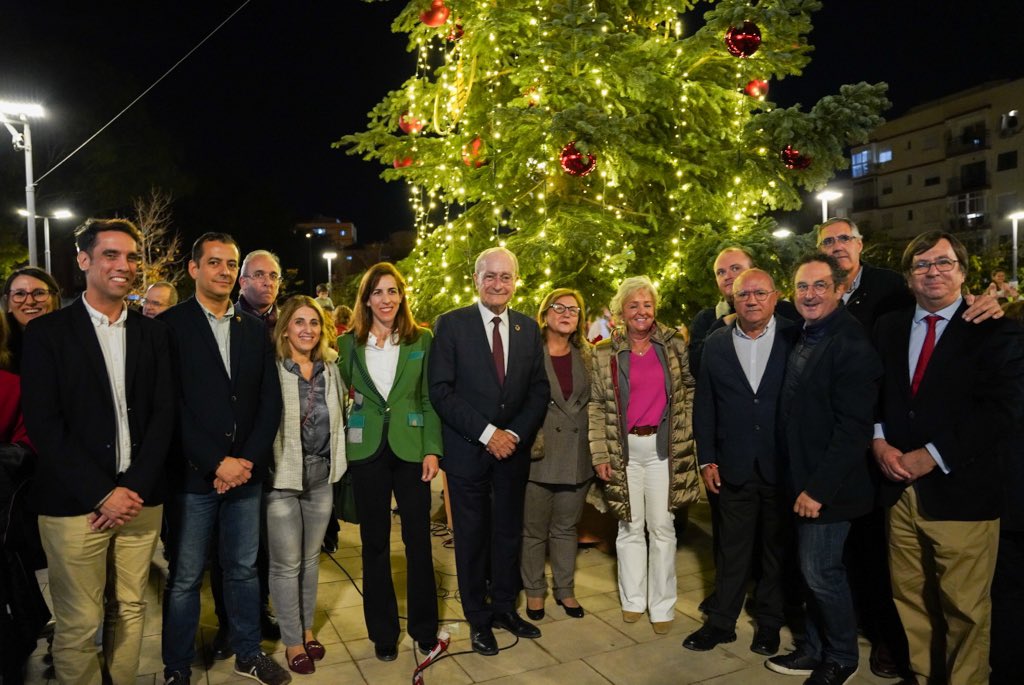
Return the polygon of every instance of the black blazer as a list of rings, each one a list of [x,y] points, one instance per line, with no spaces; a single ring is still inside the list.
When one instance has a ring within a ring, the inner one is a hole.
[[[757,391],[751,388],[736,353],[733,341],[735,322],[710,334],[705,342],[696,391],[693,417],[699,464],[716,463],[723,481],[740,486],[754,478],[756,462],[763,478],[770,483],[779,482],[779,475],[775,431],[777,407],[788,355],[798,327],[786,318],[775,317],[775,337],[767,365]]]
[[[700,366],[703,354],[703,347],[709,335],[725,326],[725,317],[717,315],[716,307],[711,307],[699,311],[692,321],[689,328],[688,356],[691,373],[695,379],[699,377]],[[802,320],[794,304],[787,300],[779,299],[776,305],[775,315],[796,323],[802,323]],[[729,314],[735,313],[735,309],[730,305]]]
[[[237,309],[230,323],[230,378],[226,371],[205,313],[194,296],[164,312],[160,317],[171,329],[180,408],[180,450],[183,460],[171,460],[171,475],[186,492],[203,493],[211,491],[216,468],[225,456],[245,458],[254,464],[252,479],[243,487],[254,486],[262,481],[272,460],[272,444],[279,426],[282,400],[274,353],[263,322]]]
[[[872,266],[862,262],[862,271],[860,283],[847,302],[846,307],[849,312],[860,321],[869,335],[877,321],[884,314],[914,305],[915,301],[903,276],[892,270]]]
[[[823,505],[819,518],[803,520],[809,523],[830,523],[853,519],[868,512],[873,507],[875,490],[871,478],[868,450],[873,433],[873,407],[876,400],[882,368],[878,355],[859,322],[842,305],[826,324],[824,338],[817,343],[792,389],[784,387],[783,394],[793,393],[790,399],[781,403],[780,420],[781,443],[794,496],[804,491]]]
[[[440,464],[447,472],[464,477],[479,477],[487,474],[494,460],[478,439],[488,424],[515,432],[521,438],[516,451],[510,458],[528,459],[533,440],[544,419],[550,394],[550,386],[545,372],[539,327],[533,319],[509,309],[509,346],[505,383],[499,386],[489,343],[478,305],[474,305],[450,311],[437,319],[428,370],[430,400],[441,419],[445,452]]]
[[[40,515],[73,516],[88,514],[117,485],[135,491],[148,506],[162,503],[164,496],[164,466],[175,423],[174,385],[167,327],[130,309],[127,314],[125,383],[131,446],[131,465],[124,473],[117,474],[117,422],[109,377],[95,329],[81,297],[68,306],[31,322],[26,330],[22,370],[23,411],[25,423],[39,458],[33,485],[32,506]]]
[[[950,471],[947,475],[937,467],[914,484],[922,512],[939,520],[991,520],[1001,515],[1000,447],[1005,448],[1005,438],[1016,430],[1024,403],[1024,352],[1019,324],[1008,320],[990,320],[977,324],[966,322],[960,317],[967,305],[963,302],[939,339],[915,397],[910,398],[909,341],[914,308],[883,316],[874,332],[886,371],[878,406],[878,420],[883,423],[886,441],[904,453],[933,443]],[[906,485],[883,479],[881,498],[886,507],[896,503]]]

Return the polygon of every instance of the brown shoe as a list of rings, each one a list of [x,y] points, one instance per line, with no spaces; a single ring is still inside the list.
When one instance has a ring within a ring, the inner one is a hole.
[[[652,622],[652,626],[655,633],[660,635],[664,635],[669,633],[674,623],[673,619],[668,621],[660,622]]]
[[[637,623],[642,616],[642,612],[635,612],[623,610],[622,613],[622,618],[625,623]]]

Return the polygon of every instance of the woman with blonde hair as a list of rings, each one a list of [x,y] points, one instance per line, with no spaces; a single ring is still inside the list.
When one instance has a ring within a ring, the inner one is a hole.
[[[699,492],[692,428],[694,379],[690,374],[686,341],[674,328],[656,323],[658,290],[646,275],[624,279],[611,303],[611,311],[619,326],[595,347],[589,434],[593,465],[598,477],[605,483],[604,494],[609,508],[619,520],[617,537],[618,581],[623,620],[633,624],[647,611],[655,633],[666,634],[674,621],[676,594],[674,510],[697,500]]]
[[[344,386],[334,361],[337,355],[328,345],[328,336],[324,334],[325,313],[312,297],[297,295],[286,301],[279,311],[274,337],[283,404],[280,428],[273,446],[274,462],[266,498],[269,568],[269,587],[286,651],[286,660],[293,673],[308,674],[315,672],[315,662],[325,657],[325,647],[314,636],[313,625],[317,591],[320,548],[333,506],[333,485],[346,470],[343,406]]]
[[[525,495],[521,574],[526,595],[528,617],[534,621],[544,618],[544,598],[547,588],[545,576],[545,548],[550,556],[555,602],[572,618],[582,618],[585,612],[574,596],[574,577],[577,548],[577,527],[589,485],[594,475],[591,463],[588,432],[589,418],[591,350],[586,338],[586,319],[582,295],[575,290],[560,288],[549,293],[542,301],[537,316],[544,342],[544,364],[551,390],[551,397],[544,423],[533,445],[531,467]]]
[[[392,578],[390,548],[392,494],[397,501],[407,564],[408,632],[422,653],[428,653],[436,644],[438,609],[429,531],[430,481],[437,475],[442,447],[440,421],[428,398],[427,370],[432,338],[430,330],[417,326],[408,303],[404,278],[392,264],[383,262],[370,267],[360,282],[350,330],[339,338],[339,366],[353,396],[347,443],[362,545],[364,589],[364,617],[377,659],[388,662],[397,658],[397,645],[400,632],[398,608]]]

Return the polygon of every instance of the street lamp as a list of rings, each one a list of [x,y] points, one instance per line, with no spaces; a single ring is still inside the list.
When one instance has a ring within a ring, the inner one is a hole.
[[[31,132],[28,121],[29,117],[40,118],[44,116],[44,109],[39,104],[19,103],[0,100],[0,120],[11,134],[14,150],[25,152],[26,200],[29,259],[30,266],[38,266],[38,253],[35,229],[35,185],[33,177]],[[14,127],[20,124],[22,128],[20,132]]]
[[[822,222],[827,221],[829,217],[828,212],[828,203],[841,197],[842,197],[842,193],[838,191],[828,190],[824,190],[817,194],[817,199],[821,201],[822,213]]]
[[[791,229],[780,227],[771,234],[778,239],[785,239],[790,237],[794,234]]]
[[[1024,218],[1024,211],[1018,211],[1007,216],[1012,222],[1012,274],[1011,285],[1016,289],[1018,286],[1018,246],[1017,240],[1018,236],[1018,222]]]
[[[330,295],[332,280],[332,261],[338,257],[337,252],[331,251],[322,252],[322,256],[327,262],[327,272],[328,274],[327,279],[328,295]]]
[[[59,220],[72,218],[73,214],[65,209],[55,211],[52,215],[34,215],[35,219],[43,218],[44,224],[44,259],[45,269],[48,273],[52,273],[51,260],[49,221],[51,218]],[[19,209],[18,214],[25,217],[31,216],[28,211],[24,209]]]

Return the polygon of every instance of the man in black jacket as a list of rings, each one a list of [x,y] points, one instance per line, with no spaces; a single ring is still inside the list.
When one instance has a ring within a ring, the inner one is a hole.
[[[875,497],[865,452],[871,438],[873,409],[882,367],[862,326],[841,306],[845,273],[831,256],[812,254],[800,259],[794,278],[797,308],[806,323],[790,354],[780,399],[779,426],[789,484],[794,495],[800,568],[808,589],[806,639],[790,654],[770,658],[765,666],[779,673],[812,676],[805,682],[811,685],[840,685],[851,679],[858,666],[857,627],[850,590],[842,557],[851,520],[870,511]]]

